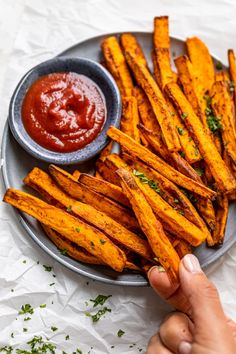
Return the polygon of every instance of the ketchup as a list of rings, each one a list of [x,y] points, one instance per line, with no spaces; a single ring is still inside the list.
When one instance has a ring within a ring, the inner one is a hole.
[[[22,105],[22,118],[25,128],[32,139],[45,148],[57,152],[71,152],[82,148],[94,140],[100,133],[106,119],[106,111],[105,98],[97,85],[92,80],[85,76],[72,72],[66,73],[54,73],[41,77],[36,81],[32,85],[27,92]]]

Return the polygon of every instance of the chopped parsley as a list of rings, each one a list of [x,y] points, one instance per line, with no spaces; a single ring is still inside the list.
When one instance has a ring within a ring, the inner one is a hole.
[[[50,272],[52,271],[53,267],[51,266],[43,265],[43,266],[45,270],[45,271]]]
[[[27,332],[29,330],[27,328],[23,328],[23,332]]]
[[[133,170],[133,175],[139,178],[142,183],[150,185],[148,186],[153,189],[156,193],[161,194],[162,194],[162,192],[160,188],[159,187],[158,183],[153,180],[147,179],[149,178],[145,176],[144,173],[141,172],[136,170]]]
[[[48,285],[51,286],[55,285],[55,282],[51,283]]]
[[[221,62],[219,60],[216,64],[216,69],[218,70],[222,70],[223,68],[223,66]]]
[[[41,353],[42,354],[47,354],[52,353],[50,354],[55,354],[56,345],[55,347],[55,345],[48,342],[44,342],[42,337],[40,336],[35,336],[33,339],[27,342],[31,349],[31,351],[27,351],[18,349],[16,350],[17,354],[33,354],[31,353],[37,354]]]
[[[107,300],[107,299],[111,297],[113,295],[100,295],[102,294],[98,295],[95,299],[90,299],[90,301],[94,303],[93,307],[95,307],[99,305],[103,305]]]
[[[91,315],[89,313],[89,315],[92,319],[93,323],[94,323],[98,322],[103,315],[108,312],[111,312],[111,309],[106,307],[105,307],[101,309],[96,313],[97,314]]]
[[[68,256],[68,250],[67,249],[63,249],[59,251],[61,252],[60,253],[65,256]]]
[[[106,240],[100,239],[100,242],[103,246],[106,242]]]
[[[1,348],[0,347],[0,352],[6,353],[7,354],[11,354],[13,350],[14,349],[10,346],[5,346]]]
[[[65,340],[69,340],[70,338],[70,336],[68,335],[66,335]]]
[[[72,206],[70,204],[66,209],[67,212],[71,212],[72,208]]]
[[[235,90],[235,83],[232,81],[227,80],[226,82],[228,83],[228,88],[230,93],[233,93]]]
[[[159,265],[158,267],[157,265],[159,273],[165,272],[165,269],[161,266]]]
[[[198,201],[198,200],[193,194],[188,191],[184,189],[181,189],[181,190],[193,204],[197,203]]]
[[[176,198],[174,198],[174,203],[178,204],[179,202],[180,201]]]
[[[14,338],[14,333],[12,331],[11,336],[11,338]]]
[[[195,156],[198,156],[199,152],[198,147],[196,146],[194,146]]]
[[[157,262],[159,262],[159,261],[158,257],[154,257],[153,260]]]
[[[78,228],[75,228],[75,231],[79,233],[80,232],[80,228],[76,227]]]
[[[40,308],[46,308],[47,305],[46,304],[42,304],[41,303]]]
[[[90,244],[92,249],[95,249],[95,245],[93,241],[91,241]]]
[[[32,315],[34,312],[34,310],[30,304],[26,304],[21,306],[21,310],[19,311],[19,315],[27,314],[28,313]]]
[[[58,328],[54,326],[51,326],[51,330],[54,332],[58,330]]]
[[[207,106],[205,110],[205,112],[207,119],[207,123],[209,128],[214,134],[219,131],[222,127],[222,125],[219,118],[215,116],[214,116],[211,105],[211,97],[207,95],[205,95],[204,98],[206,101]]]
[[[179,135],[182,135],[180,136],[184,135],[184,129],[181,127],[177,127],[177,128]]]
[[[178,154],[180,154],[180,156],[184,158],[185,157],[185,153],[186,152],[182,151]]]
[[[194,169],[196,172],[200,177],[203,176],[204,172],[203,168],[199,167],[195,167]]]
[[[82,354],[82,351],[81,350],[77,348],[77,353]]]
[[[118,338],[119,337],[122,337],[125,333],[122,329],[119,329],[117,333]]]
[[[23,263],[26,264],[26,260],[24,260]]]
[[[184,215],[184,211],[183,210],[179,210],[177,211],[180,215]]]
[[[30,317],[26,317],[25,319],[24,317],[24,321],[28,321],[32,319]]]
[[[207,118],[207,122],[210,129],[213,133],[215,133],[222,128],[222,125],[219,119],[220,118],[214,117],[216,116],[209,115]]]
[[[188,116],[188,113],[183,112],[181,115],[181,117],[184,121]]]

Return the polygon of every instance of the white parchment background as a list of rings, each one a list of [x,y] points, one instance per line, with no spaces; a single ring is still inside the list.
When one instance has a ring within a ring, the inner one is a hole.
[[[148,339],[156,330],[161,319],[169,310],[167,306],[158,300],[152,290],[147,288],[131,288],[110,286],[88,280],[75,274],[56,263],[31,241],[14,217],[11,208],[1,203],[0,208],[0,346],[9,345],[22,348],[26,342],[35,335],[47,336],[52,342],[57,344],[58,352],[63,350],[70,353],[79,347],[83,353],[99,354],[110,353],[139,353],[138,348],[145,350]],[[98,34],[116,31],[139,30],[152,30],[152,20],[155,15],[169,15],[171,26],[170,31],[172,35],[184,38],[193,35],[198,35],[208,44],[211,51],[220,57],[222,61],[226,62],[226,50],[231,47],[236,49],[236,2],[232,0],[200,0],[196,1],[180,0],[70,0],[0,0],[0,132],[1,136],[7,113],[9,99],[17,83],[23,74],[34,65],[55,55],[74,43]],[[236,319],[236,284],[235,280],[236,260],[236,246],[206,272],[218,287],[227,314]],[[91,308],[84,303],[91,298],[95,298],[99,294],[112,294],[107,306],[113,311],[95,325],[91,324],[91,319],[83,314]],[[35,310],[31,321],[24,322],[23,317],[17,315],[21,305],[29,302]],[[53,265],[56,278],[49,272],[45,271],[42,264]],[[116,334],[120,328],[126,333],[119,339]],[[58,331],[52,333],[51,326],[58,326]],[[47,307],[43,309],[38,306],[45,303]],[[65,335],[70,335],[70,340],[65,341]],[[1,195],[4,193],[1,180]],[[24,326],[29,331],[23,332]]]

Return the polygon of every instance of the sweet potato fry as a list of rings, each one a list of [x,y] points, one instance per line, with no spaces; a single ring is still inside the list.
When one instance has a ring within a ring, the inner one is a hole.
[[[170,151],[177,151],[181,148],[177,134],[171,123],[171,115],[169,111],[164,98],[157,84],[153,78],[151,74],[145,66],[140,65],[135,56],[131,55],[130,53],[126,53],[126,59],[138,83],[146,93],[151,104],[155,115],[160,125],[166,145]]]
[[[75,170],[73,173],[73,177],[77,180],[79,179],[81,172],[79,170]]]
[[[49,171],[53,178],[62,189],[72,197],[92,206],[96,209],[103,212],[130,230],[139,230],[139,226],[137,221],[133,215],[129,208],[126,208],[107,198],[93,191],[89,188],[81,183],[75,180],[72,175],[56,166],[50,164]]]
[[[224,147],[228,154],[236,165],[236,136],[234,119],[233,114],[233,109],[230,95],[228,91],[228,87],[226,83],[222,81],[216,81],[213,85],[210,92],[211,100],[211,105],[215,116],[219,118],[222,126],[221,133],[223,141]]]
[[[169,28],[169,21],[168,16],[160,16],[154,18],[154,29],[153,40],[154,48],[165,48],[169,49],[170,47]]]
[[[152,185],[157,185],[160,190],[161,195],[163,199],[167,202],[177,211],[185,216],[189,221],[193,223],[203,231],[204,231],[208,237],[209,233],[207,229],[205,224],[188,198],[176,185],[164,177],[159,173],[148,166],[147,166],[138,160],[133,160],[132,168],[139,172],[144,174],[148,179]]]
[[[133,93],[137,100],[140,117],[142,123],[146,128],[151,130],[157,133],[157,132],[161,134],[161,129],[159,124],[156,118],[151,105],[145,93],[141,88],[136,86],[133,91]]]
[[[130,33],[122,33],[120,37],[121,46],[124,52],[129,52],[136,56],[137,59],[141,65],[148,66],[145,56],[141,47],[134,35]]]
[[[119,88],[120,92],[123,97],[132,95],[133,84],[131,76],[123,54],[120,46],[116,37],[112,36],[104,39],[101,46],[105,60],[106,66],[113,76]]]
[[[117,222],[101,212],[97,210],[90,205],[79,202],[64,193],[55,183],[50,176],[43,171],[35,167],[26,177],[23,182],[27,185],[30,186],[36,190],[45,198],[47,202],[51,203],[59,208],[66,210],[76,217],[78,217],[103,232],[116,243],[123,246],[147,259],[152,259],[152,253],[146,241],[142,239],[138,236],[125,228]]]
[[[139,122],[139,119],[138,106],[136,98],[132,96],[128,97],[124,97],[122,100],[122,115],[121,117],[120,128],[123,132],[131,137],[135,140],[140,143],[140,134],[138,129],[137,126]]]
[[[190,244],[186,242],[183,241],[185,240],[180,240],[182,241],[178,243],[175,247],[176,250],[181,260],[186,254],[191,254],[192,252],[192,248]]]
[[[99,158],[97,158],[103,161],[104,161],[106,157],[110,154],[111,154],[113,145],[113,143],[114,142],[110,141],[101,152],[99,155]]]
[[[178,72],[178,76],[184,92],[188,100],[191,104],[197,116],[199,117],[203,124],[204,124],[205,119],[205,115],[204,111],[202,111],[198,96],[196,90],[197,83],[195,82],[196,80],[193,69],[193,65],[189,59],[185,54],[184,56],[180,56],[174,60]]]
[[[163,143],[158,138],[158,134],[153,134],[141,125],[139,127],[150,144],[155,152],[159,155],[163,157],[165,161],[182,173],[188,177],[202,184],[202,180],[192,166],[188,164],[188,163],[182,156],[177,153],[169,153]],[[216,223],[214,209],[212,203],[209,199],[201,198],[197,197],[194,193],[192,195],[196,201],[195,205],[198,210],[203,218],[207,223],[211,229],[215,229],[215,221]],[[188,220],[192,221],[191,219]]]
[[[184,156],[185,159],[191,164],[196,162],[202,159],[201,155],[196,153],[196,146],[191,136],[190,132],[186,128],[181,118],[178,114],[175,108],[167,95],[164,92],[164,96],[167,104],[168,109],[171,113],[172,119],[172,123],[177,133],[181,147],[181,152]]]
[[[218,199],[218,204],[216,214],[216,221],[217,219],[216,227],[213,233],[214,246],[215,245],[221,245],[224,241],[225,230],[228,214],[229,205],[228,204],[228,200],[227,196],[223,195],[225,196],[220,196]]]
[[[228,52],[229,71],[231,82],[233,83],[232,88],[232,90],[234,95],[234,99],[235,107],[236,107],[236,73],[236,62],[235,55],[233,49],[229,49]]]
[[[58,249],[64,252],[65,252],[65,254],[74,259],[81,262],[96,265],[104,265],[106,264],[96,257],[90,254],[84,249],[76,245],[75,243],[71,242],[62,236],[62,235],[45,225],[41,224],[45,232],[52,242],[56,245]],[[135,270],[136,271],[141,271],[141,268],[139,267],[131,261],[127,260],[125,264],[125,269]]]
[[[103,180],[103,178],[101,174],[100,174],[96,169],[95,174],[94,176],[98,179],[100,180],[98,181]]]
[[[168,83],[173,81],[176,82],[176,75],[172,70],[170,60],[170,52],[168,48],[162,48],[160,47],[153,50],[152,54],[152,58],[155,78],[161,90],[164,90],[165,85]]]
[[[196,246],[200,245],[207,237],[207,233],[196,226],[187,219],[180,213],[172,207],[161,197],[159,193],[155,190],[148,184],[142,182],[136,174],[135,179],[137,184],[152,208],[156,216],[161,222],[164,228],[165,229],[176,236],[189,242],[191,245]]]
[[[169,152],[164,144],[161,140],[161,136],[157,133],[153,133],[153,132],[145,128],[143,125],[139,124],[138,127],[148,142],[152,147],[154,151],[155,152],[159,155],[167,162],[174,167],[180,172],[191,178],[197,180],[192,176],[197,176],[196,172],[195,171],[191,166],[180,154],[175,152],[171,153]],[[203,181],[199,180],[200,184]]]
[[[113,184],[118,186],[120,185],[120,181],[118,177],[113,170],[112,170],[107,166],[106,162],[107,158],[103,161],[99,160],[98,159],[96,163],[97,171],[99,172],[103,179]]]
[[[160,263],[166,271],[172,283],[177,283],[178,279],[179,257],[164,232],[161,224],[156,218],[150,206],[147,202],[143,194],[139,188],[135,180],[133,175],[128,171],[124,169],[117,170],[117,172],[121,179],[121,183],[123,190],[126,194],[129,200],[131,201],[132,207],[139,222],[143,231],[147,237],[148,240],[154,253]]]
[[[56,246],[59,250],[63,251],[69,256],[72,258],[76,259],[78,261],[85,263],[103,265],[106,264],[101,260],[88,252],[84,249],[78,246],[77,244],[70,241],[64,237],[58,232],[43,224],[41,224],[45,232],[49,238]]]
[[[96,192],[105,196],[108,198],[113,200],[127,207],[131,207],[129,200],[127,198],[120,187],[103,180],[98,180],[97,178],[87,174],[82,173],[79,178],[79,182],[80,182],[90,188]]]
[[[114,244],[109,239],[105,234],[71,215],[64,211],[46,203],[35,197],[21,191],[14,189],[8,189],[4,197],[4,201],[11,205],[32,216],[45,225],[63,234],[66,238],[84,248],[89,252],[103,261],[116,271],[121,272],[124,268],[126,260],[125,254]],[[101,242],[102,239],[105,243]]]
[[[166,163],[160,158],[139,144],[137,144],[134,140],[123,133],[114,127],[110,127],[107,133],[109,137],[118,143],[132,154],[141,160],[146,164],[159,172],[168,179],[177,184],[202,196],[206,198],[214,198],[216,195],[216,193],[205,186],[191,179],[180,173]]]
[[[229,75],[227,71],[219,71],[215,73],[215,81],[229,81]]]
[[[190,131],[195,141],[198,145],[198,147],[212,174],[217,183],[219,190],[225,192],[230,192],[236,188],[236,182],[234,178],[228,169],[221,157],[216,147],[213,142],[209,136],[206,132],[200,120],[195,113],[192,107],[177,84],[171,83],[166,86],[166,91],[179,113],[182,117],[186,125]]]
[[[194,71],[196,75],[198,89],[201,90],[201,96],[203,97],[211,88],[215,80],[215,76],[214,67],[213,61],[208,49],[204,43],[200,39],[196,37],[186,39],[186,44],[188,55],[193,66]]]

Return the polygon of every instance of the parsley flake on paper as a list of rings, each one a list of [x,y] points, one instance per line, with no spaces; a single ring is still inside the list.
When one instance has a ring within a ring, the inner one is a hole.
[[[51,326],[51,330],[54,332],[58,330],[58,328],[54,326]]]
[[[109,298],[113,296],[111,295],[106,295],[108,296],[104,295],[101,294],[99,295],[94,299],[90,299],[90,301],[94,303],[93,307],[95,307],[99,305],[103,305],[107,300]]]
[[[54,269],[53,268],[52,266],[44,265],[43,266],[45,270],[45,271],[50,272]]]
[[[118,338],[119,337],[122,337],[125,333],[122,329],[119,329],[117,333]]]
[[[30,304],[26,304],[21,306],[21,310],[19,311],[19,315],[27,314],[28,313],[32,315],[34,312],[34,310]]]
[[[107,307],[105,307],[99,310],[98,311],[96,314],[92,315],[90,313],[86,313],[86,316],[91,317],[91,318],[93,322],[94,323],[98,322],[102,316],[106,314],[107,312],[111,312],[111,309]]]

